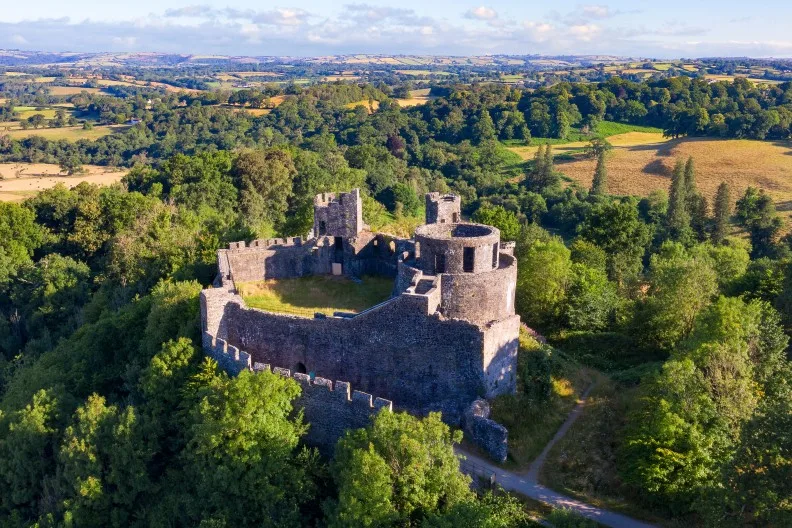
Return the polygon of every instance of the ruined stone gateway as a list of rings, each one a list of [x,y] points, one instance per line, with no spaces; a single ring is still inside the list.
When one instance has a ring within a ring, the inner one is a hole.
[[[446,422],[463,427],[468,438],[499,461],[506,458],[507,430],[488,418],[489,407],[483,399],[515,392],[519,326],[514,304],[517,269],[512,244],[501,242],[498,228],[461,221],[459,196],[431,193],[426,196],[426,224],[417,228],[413,240],[371,232],[362,220],[362,203],[358,189],[348,193],[318,195],[314,202],[314,228],[306,238],[273,239],[234,243],[218,253],[218,277],[215,287],[201,292],[201,307],[204,349],[232,373],[245,369],[273,368],[283,375],[295,377],[303,386],[303,394],[295,404],[304,408],[306,420],[312,424],[306,440],[328,452],[347,428],[365,426],[371,415],[383,407],[404,410],[417,415],[440,410]],[[236,291],[236,283],[273,279],[294,278],[328,273],[347,276],[382,275],[395,279],[391,298],[358,314],[339,313],[311,318],[268,312],[247,307]]]

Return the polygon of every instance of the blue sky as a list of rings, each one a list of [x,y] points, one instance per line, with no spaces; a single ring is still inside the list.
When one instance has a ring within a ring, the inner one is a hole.
[[[333,3],[316,0],[286,0],[282,3],[241,0],[196,3],[167,0],[104,1],[72,0],[0,0],[0,48],[58,51],[152,51],[196,54],[309,56],[356,53],[414,54],[604,54],[663,58],[717,56],[792,57],[792,2],[778,0],[746,2],[697,0],[654,2],[615,0],[606,3],[557,0],[552,2],[524,1],[461,2],[449,0]],[[1,9],[4,3],[13,3],[13,8]]]

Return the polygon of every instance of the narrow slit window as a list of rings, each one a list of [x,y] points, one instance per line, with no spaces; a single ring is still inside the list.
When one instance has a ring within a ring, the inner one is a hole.
[[[475,248],[469,247],[465,247],[463,250],[463,272],[474,272],[475,252]]]
[[[493,253],[492,260],[493,268],[497,268],[498,266],[498,253],[499,245],[500,244],[497,243],[493,244]]]

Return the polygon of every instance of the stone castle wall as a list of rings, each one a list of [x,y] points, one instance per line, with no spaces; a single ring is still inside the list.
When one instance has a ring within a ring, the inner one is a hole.
[[[325,377],[348,380],[362,390],[393,400],[399,408],[422,415],[432,411],[441,411],[451,423],[458,423],[469,403],[478,397],[488,394],[513,392],[515,380],[512,364],[516,344],[510,324],[483,329],[464,321],[446,320],[436,315],[429,315],[431,295],[401,295],[351,318],[330,317],[313,319],[266,312],[246,307],[239,297],[221,289],[203,290],[201,298],[205,330],[248,352],[254,361],[315,373]],[[481,368],[484,355],[491,356],[492,373]]]
[[[452,194],[441,195],[440,193],[435,192],[426,194],[425,198],[426,210],[426,224],[441,223],[457,223],[461,221],[461,200],[459,196]]]
[[[358,188],[348,193],[325,193],[316,196],[314,202],[314,235],[347,238],[353,238],[365,228],[362,216],[362,201]]]
[[[287,369],[276,367],[271,370],[277,374],[295,379],[300,385],[301,393],[293,402],[294,409],[303,409],[305,421],[310,425],[304,440],[308,445],[318,448],[324,456],[332,456],[336,444],[347,430],[367,427],[373,416],[382,410],[392,411],[393,405],[391,401],[356,390],[352,391],[350,383],[342,381],[333,382],[329,379],[318,377],[313,378],[303,373],[292,373]],[[250,370],[254,372],[269,371],[271,365],[252,362],[249,354],[217,338],[208,332],[204,332],[203,337],[204,350],[231,376],[235,376],[245,370]]]

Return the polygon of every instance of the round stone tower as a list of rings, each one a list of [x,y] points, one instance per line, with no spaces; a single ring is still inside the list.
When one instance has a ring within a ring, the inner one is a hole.
[[[487,225],[467,223],[435,224],[422,225],[415,231],[416,251],[416,266],[426,275],[440,276],[441,294],[440,313],[448,318],[467,320],[479,325],[502,320],[514,314],[514,300],[517,268],[515,258],[508,252],[501,249],[499,229]]]

